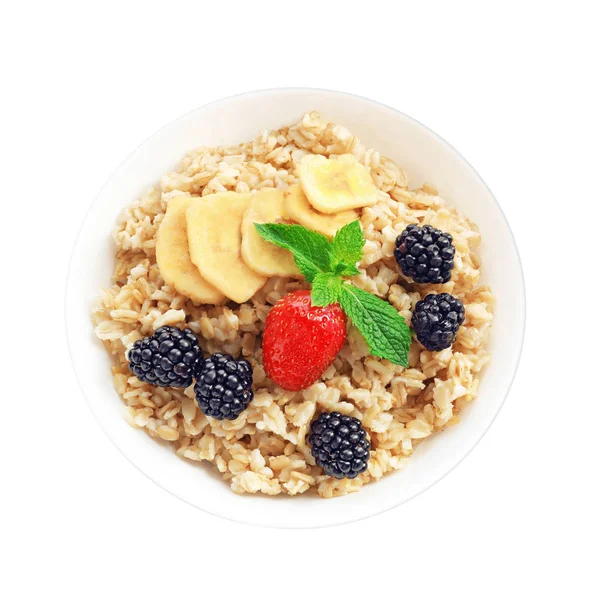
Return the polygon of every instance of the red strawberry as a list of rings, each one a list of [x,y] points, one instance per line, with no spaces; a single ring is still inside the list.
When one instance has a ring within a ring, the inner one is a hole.
[[[323,307],[311,306],[310,291],[301,290],[286,295],[273,307],[267,317],[263,335],[263,366],[268,376],[277,384],[286,390],[295,391],[309,387],[316,381],[333,361],[345,342],[346,336],[346,315],[338,303]]]

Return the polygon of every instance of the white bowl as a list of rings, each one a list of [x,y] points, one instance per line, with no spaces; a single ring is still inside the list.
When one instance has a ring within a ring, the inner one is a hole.
[[[265,526],[297,528],[327,526],[358,520],[393,508],[421,493],[450,472],[470,452],[491,425],[507,396],[520,358],[525,320],[524,282],[518,253],[509,225],[490,191],[475,170],[446,142],[418,122],[389,107],[364,98],[332,91],[309,89],[275,89],[249,93],[224,99],[193,111],[163,128],[140,146],[110,178],[91,207],[81,229],[72,256],[66,294],[66,323],[72,361],[84,396],[101,427],[120,451],[150,479],[181,499],[209,513],[238,521]],[[120,209],[135,200],[145,188],[176,166],[183,154],[194,146],[232,144],[251,139],[261,130],[276,128],[297,121],[305,111],[318,110],[327,118],[348,127],[366,145],[390,157],[406,169],[414,187],[429,181],[480,227],[482,235],[483,281],[491,285],[498,301],[489,346],[493,357],[482,378],[478,399],[463,410],[460,424],[428,439],[418,447],[406,468],[364,488],[360,492],[328,500],[309,495],[293,497],[237,496],[207,463],[192,464],[178,458],[167,445],[160,445],[142,431],[131,428],[123,419],[123,404],[113,388],[109,358],[100,341],[93,334],[89,315],[101,287],[108,287],[114,263],[111,232]]]

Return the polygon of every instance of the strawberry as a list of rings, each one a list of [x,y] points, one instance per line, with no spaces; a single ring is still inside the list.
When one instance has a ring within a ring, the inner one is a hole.
[[[344,344],[346,337],[346,316],[339,304],[333,304],[323,307],[311,305],[311,295],[309,291],[301,290],[285,295],[271,310],[267,317],[263,335],[263,366],[268,376],[277,384],[286,390],[297,391],[308,387],[316,381],[333,361]]]

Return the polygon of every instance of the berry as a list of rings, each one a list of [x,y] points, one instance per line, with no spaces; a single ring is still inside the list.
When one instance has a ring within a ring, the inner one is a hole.
[[[370,454],[370,442],[364,429],[358,419],[335,412],[321,413],[317,419],[312,422],[309,443],[312,448],[312,453],[317,465],[321,466],[327,474],[338,479],[347,478],[352,479],[366,470]]]
[[[465,318],[465,310],[461,301],[447,293],[431,294],[416,304],[412,318],[412,325],[415,330],[418,339],[427,350],[438,351],[445,349],[454,343],[458,331]]]
[[[202,367],[204,360],[196,335],[189,329],[182,330],[176,327],[164,326],[156,330],[153,335],[142,339],[135,342],[128,356],[130,370],[141,381],[162,387],[171,387],[184,388],[191,385],[194,375]]]
[[[455,248],[452,243],[452,236],[428,225],[421,227],[417,225],[408,225],[404,231],[396,238],[395,257],[401,269],[405,275],[411,277],[416,283],[432,283],[439,284],[448,282],[451,277],[451,272],[454,266]]]
[[[316,381],[333,361],[345,342],[346,336],[346,319],[344,311],[337,303],[324,307],[312,307],[310,291],[300,290],[285,296],[272,308],[267,317],[263,335],[263,364],[266,374],[277,384],[286,390],[297,391],[308,387]]]
[[[247,407],[253,398],[252,384],[253,380],[253,372],[251,364],[247,360],[241,359],[237,360],[226,354],[217,353],[206,359],[202,370],[196,377],[195,394],[198,405],[205,415],[220,420],[235,420]]]

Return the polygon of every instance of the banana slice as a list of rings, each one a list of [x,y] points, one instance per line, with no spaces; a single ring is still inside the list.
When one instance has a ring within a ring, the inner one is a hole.
[[[300,182],[309,202],[314,208],[323,213],[331,214],[355,208],[370,206],[376,203],[378,199],[378,191],[369,173],[364,166],[357,161],[353,155],[345,154],[329,160],[325,156],[310,154],[303,157],[299,166],[299,172]]]
[[[333,237],[339,229],[358,218],[358,215],[355,210],[349,210],[336,213],[331,215],[322,213],[314,209],[308,201],[300,184],[295,184],[286,191],[285,202],[285,208],[288,218],[303,226],[317,231],[328,237]]]
[[[186,214],[189,245],[191,260],[198,268],[203,277],[226,296],[237,303],[245,302],[253,296],[255,292],[263,286],[267,278],[251,270],[241,258],[241,222],[252,197],[250,193],[222,192],[194,200],[187,209]]]
[[[194,199],[188,195],[178,195],[171,198],[168,202],[166,214],[158,230],[156,240],[156,258],[159,269],[164,281],[179,293],[188,297],[196,304],[217,304],[223,302],[225,298],[221,292],[207,282],[201,275],[197,267],[191,262],[187,234],[187,227],[185,213],[188,206]]]
[[[267,276],[302,277],[294,261],[292,253],[266,241],[260,236],[255,228],[254,224],[276,222],[286,220],[283,191],[275,188],[265,188],[258,191],[253,197],[249,207],[244,215],[241,230],[242,234],[241,257],[250,268],[260,274]]]

